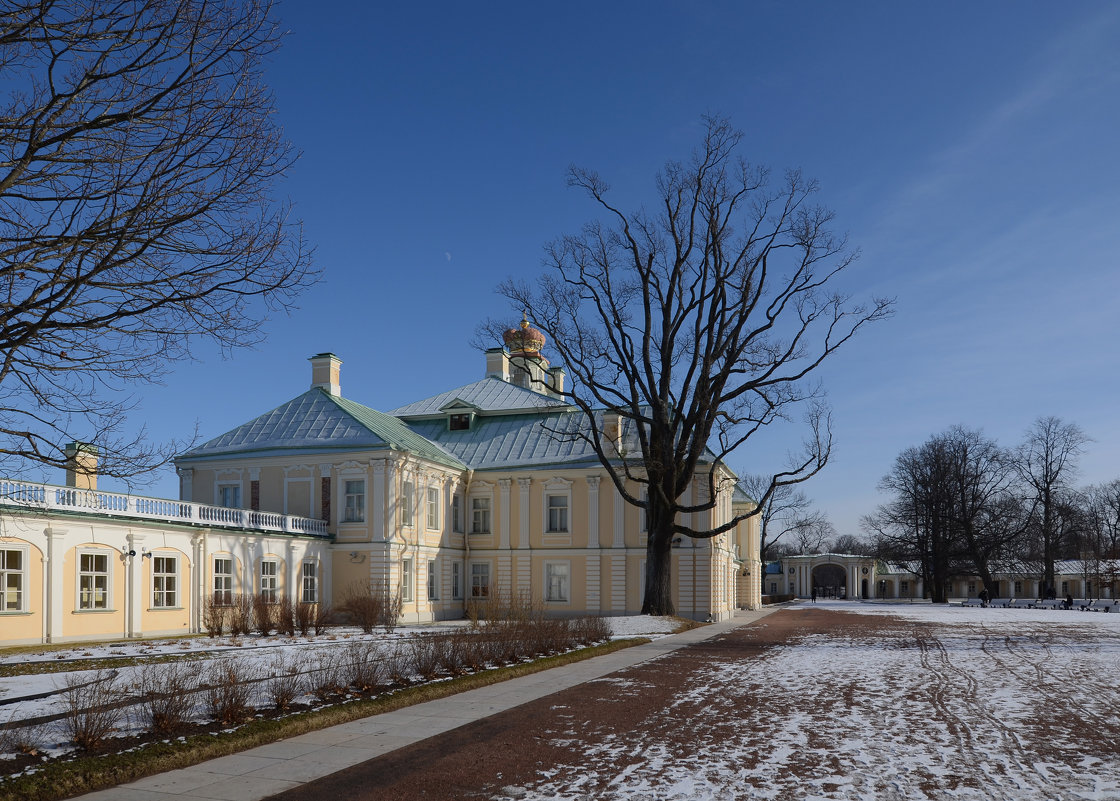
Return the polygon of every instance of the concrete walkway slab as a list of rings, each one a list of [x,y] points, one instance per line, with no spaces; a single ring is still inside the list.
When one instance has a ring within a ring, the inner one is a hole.
[[[507,681],[430,702],[312,732],[236,754],[79,797],[83,801],[212,801],[216,800],[257,801],[466,724],[650,660],[754,622],[771,613],[773,608],[752,612],[741,611],[727,621],[660,638],[643,645]]]

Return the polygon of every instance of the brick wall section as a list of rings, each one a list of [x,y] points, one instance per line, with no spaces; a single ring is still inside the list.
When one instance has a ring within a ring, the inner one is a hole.
[[[259,480],[254,480],[250,482],[250,506],[251,510],[258,511],[260,510],[260,484]]]
[[[322,520],[330,522],[331,502],[330,504],[331,492],[331,481],[330,477],[323,477],[321,480],[321,512],[320,516]]]

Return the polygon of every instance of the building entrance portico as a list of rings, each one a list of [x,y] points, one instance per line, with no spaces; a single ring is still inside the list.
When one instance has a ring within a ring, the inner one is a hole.
[[[812,568],[811,573],[812,586],[817,597],[824,598],[842,598],[847,597],[847,573],[841,565],[834,563],[825,563]]]
[[[786,575],[790,594],[800,598],[809,598],[815,586],[818,597],[841,598],[869,598],[874,590],[876,578],[876,560],[869,556],[846,554],[802,554],[782,558],[781,565]]]

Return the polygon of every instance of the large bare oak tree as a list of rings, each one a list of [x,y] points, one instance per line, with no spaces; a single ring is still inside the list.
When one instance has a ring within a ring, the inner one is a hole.
[[[510,280],[499,290],[547,334],[573,382],[566,395],[589,421],[581,431],[627,502],[645,509],[648,538],[643,613],[674,614],[670,578],[672,541],[678,536],[710,538],[733,529],[743,518],[731,516],[717,526],[702,525],[708,511],[728,498],[733,478],[720,466],[758,430],[802,408],[811,426],[802,452],[773,475],[758,503],[765,505],[776,488],[805,480],[826,465],[831,445],[829,414],[811,377],[815,369],[866,325],[890,314],[891,302],[881,298],[862,306],[830,289],[854,258],[844,239],[829,231],[834,214],[813,202],[818,186],[792,170],[773,183],[767,170],[746,163],[736,154],[742,135],[723,118],[706,118],[703,140],[687,163],[669,162],[657,178],[657,207],[628,214],[610,203],[607,183],[592,171],[572,167],[568,184],[586,192],[606,218],[552,243],[546,250],[547,271],[534,286]],[[699,492],[690,492],[697,476],[703,478]],[[620,434],[610,423],[617,414]]]
[[[27,458],[48,466],[63,465],[62,443],[78,438],[101,446],[103,474],[129,477],[162,462],[165,451],[125,432],[124,417],[133,404],[130,388],[160,379],[200,336],[226,349],[258,341],[268,312],[290,307],[297,293],[316,277],[299,226],[272,194],[274,182],[296,157],[275,120],[273,102],[260,74],[263,62],[282,37],[268,3],[233,0],[134,0],[130,2],[61,2],[21,0],[0,6],[0,339],[0,460],[7,469]]]

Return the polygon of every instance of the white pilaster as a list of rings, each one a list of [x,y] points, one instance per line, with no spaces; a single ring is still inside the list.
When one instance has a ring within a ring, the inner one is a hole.
[[[499,479],[498,483],[500,492],[500,512],[498,524],[499,541],[498,547],[503,550],[510,549],[511,509],[511,503],[510,492],[512,483],[511,479]]]
[[[585,476],[588,488],[588,537],[587,548],[596,549],[600,548],[599,537],[599,488],[601,480],[599,476]],[[598,574],[598,559],[589,559],[589,564],[594,561],[596,577]],[[597,604],[593,607],[589,602],[588,609],[597,608]],[[590,574],[588,580],[590,588]]]
[[[530,548],[530,494],[532,482],[532,478],[518,478],[519,490],[519,532],[518,549],[526,549]]]

